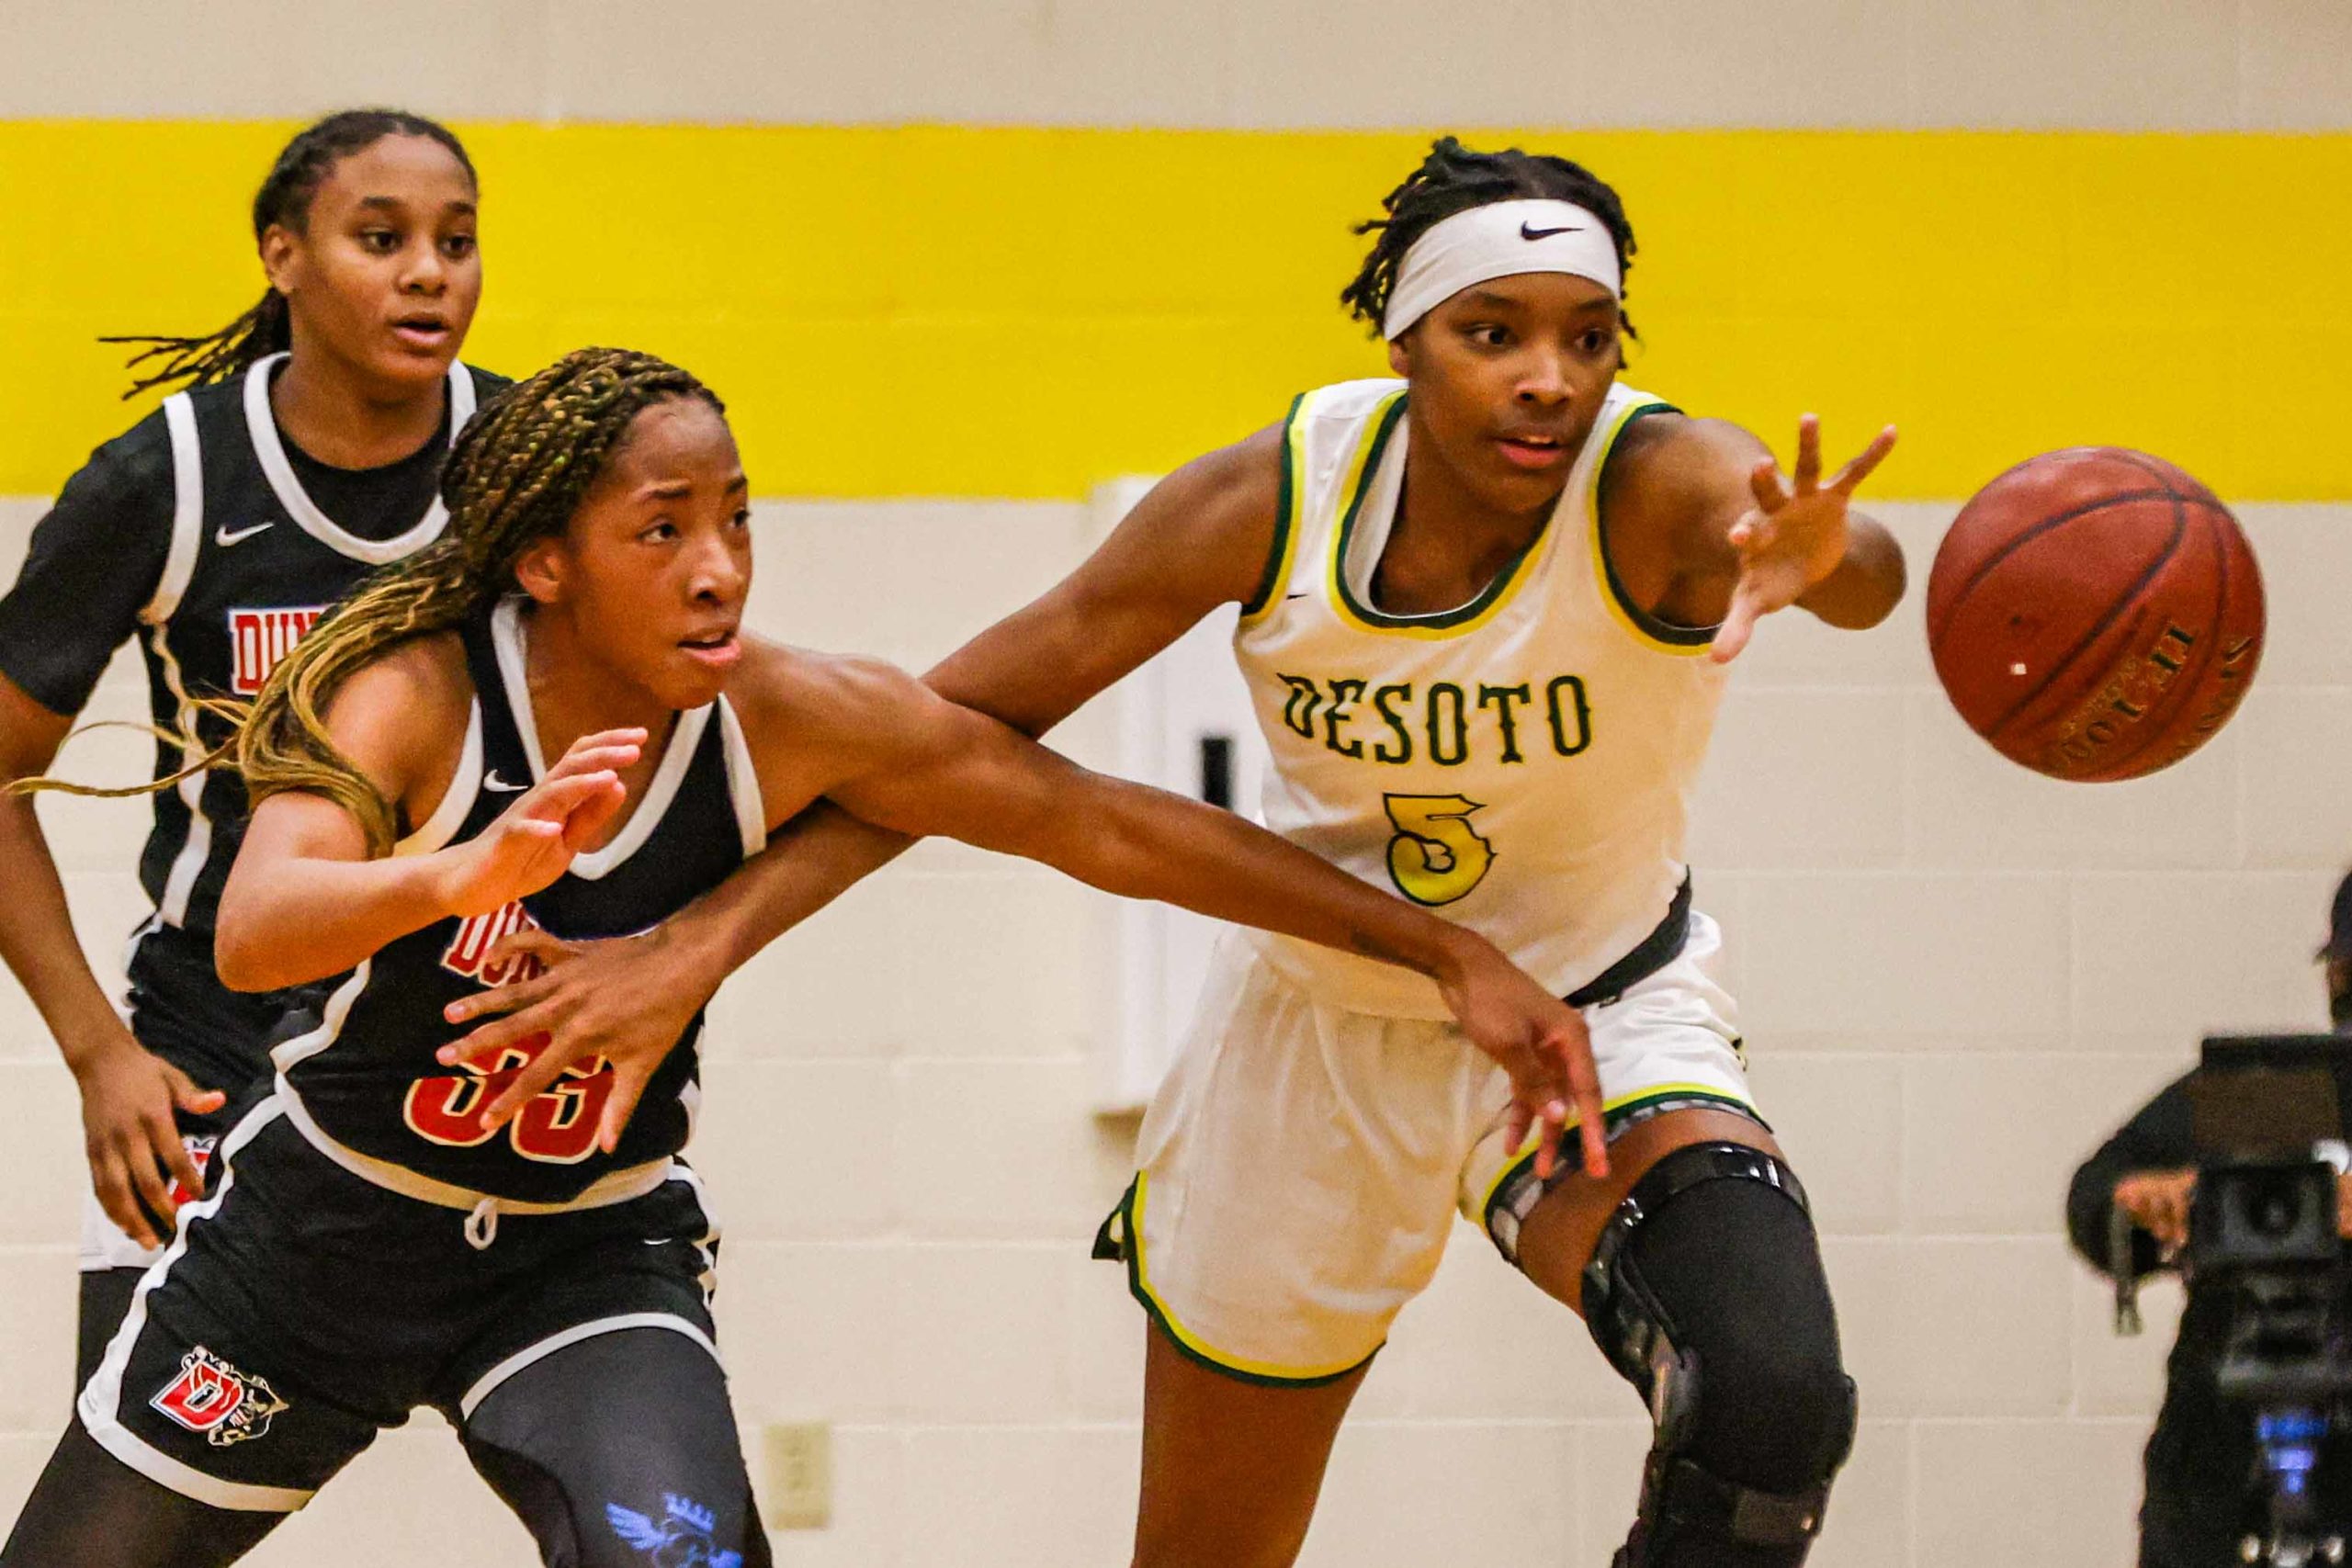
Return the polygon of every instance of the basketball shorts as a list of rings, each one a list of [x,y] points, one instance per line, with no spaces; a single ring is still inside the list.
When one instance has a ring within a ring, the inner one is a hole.
[[[396,1195],[337,1167],[305,1143],[275,1098],[265,1098],[222,1142],[211,1194],[187,1209],[165,1256],[141,1278],[128,1314],[78,1398],[77,1412],[93,1438],[125,1464],[175,1492],[219,1508],[291,1512],[384,1429],[430,1404],[460,1428],[502,1382],[561,1348],[608,1332],[642,1327],[673,1330],[716,1356],[709,1306],[718,1236],[694,1175],[681,1163],[661,1187],[625,1201],[547,1214],[502,1213],[483,1247],[467,1239],[468,1213]]]
[[[1509,1077],[1450,1023],[1353,1013],[1318,1000],[1274,970],[1246,938],[1228,933],[1214,958],[1193,1032],[1142,1122],[1136,1179],[1104,1228],[1102,1253],[1125,1258],[1132,1292],[1180,1348],[1194,1359],[1247,1381],[1306,1386],[1347,1376],[1379,1349],[1397,1312],[1433,1278],[1458,1213],[1485,1226],[1507,1258],[1514,1258],[1518,1224],[1544,1191],[1533,1173],[1534,1145],[1506,1146]],[[1715,980],[1722,939],[1712,919],[1694,911],[1679,952],[1605,1001],[1584,1008],[1611,1134],[1659,1112],[1700,1105],[1754,1116],[1731,999]]]

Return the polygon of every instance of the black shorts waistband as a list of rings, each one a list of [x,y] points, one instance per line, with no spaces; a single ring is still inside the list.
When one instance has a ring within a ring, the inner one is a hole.
[[[1578,1009],[1608,1005],[1619,999],[1624,992],[1658,972],[1679,956],[1688,941],[1692,902],[1691,876],[1687,869],[1664,918],[1655,929],[1623,957],[1599,976],[1563,999]]]

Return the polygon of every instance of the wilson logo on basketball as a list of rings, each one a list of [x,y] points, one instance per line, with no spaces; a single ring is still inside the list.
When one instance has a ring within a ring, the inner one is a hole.
[[[258,694],[274,667],[314,625],[323,613],[324,606],[274,609],[231,609],[228,619],[232,658],[232,692],[238,695]]]
[[[266,1435],[272,1417],[288,1407],[264,1379],[243,1372],[199,1345],[183,1356],[178,1374],[149,1401],[153,1408],[185,1428],[204,1434],[212,1446],[225,1447]]]
[[[488,955],[499,941],[516,931],[540,929],[520,902],[512,902],[493,913],[464,919],[440,960],[444,967],[487,988],[525,981],[544,973],[544,965],[537,956],[526,953],[492,962]]]

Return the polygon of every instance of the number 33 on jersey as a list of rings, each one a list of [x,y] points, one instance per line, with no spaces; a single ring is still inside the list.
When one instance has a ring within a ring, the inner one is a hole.
[[[1479,931],[1560,996],[1579,987],[1646,937],[1668,913],[1682,879],[1688,799],[1702,759],[1726,672],[1704,657],[1712,630],[1665,626],[1625,599],[1608,566],[1595,500],[1604,463],[1629,423],[1665,405],[1623,386],[1611,389],[1543,534],[1470,603],[1434,615],[1396,615],[1379,610],[1370,586],[1392,529],[1405,467],[1408,425],[1403,383],[1379,379],[1328,387],[1299,398],[1287,423],[1276,544],[1258,595],[1245,606],[1234,646],[1272,759],[1262,807],[1268,827],[1355,874]],[[1433,985],[1417,975],[1275,935],[1255,938],[1279,967],[1338,1005],[1392,1016],[1448,1017]]]

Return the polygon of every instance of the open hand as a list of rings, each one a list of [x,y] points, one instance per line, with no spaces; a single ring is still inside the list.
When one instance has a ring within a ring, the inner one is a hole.
[[[596,1144],[607,1154],[613,1152],[650,1079],[678,1043],[718,982],[695,980],[665,926],[639,936],[569,942],[535,928],[518,929],[493,945],[485,962],[498,964],[525,954],[537,958],[546,971],[531,978],[461,998],[444,1010],[451,1024],[487,1020],[437,1053],[444,1066],[472,1058],[493,1058],[509,1047],[530,1049],[535,1037],[548,1042],[482,1112],[482,1126],[492,1130],[512,1117],[571,1066],[602,1056],[609,1063],[615,1078],[602,1112]]]
[[[519,796],[490,828],[473,839],[437,852],[446,862],[444,908],[462,917],[491,913],[552,884],[608,825],[627,796],[618,773],[637,761],[647,736],[644,729],[628,728],[582,737],[536,785]]]
[[[1847,511],[1854,489],[1877,468],[1896,442],[1896,428],[1889,424],[1857,456],[1822,484],[1818,416],[1809,413],[1801,416],[1793,488],[1784,479],[1775,459],[1769,455],[1757,460],[1749,479],[1757,506],[1736,521],[1727,537],[1739,558],[1739,574],[1727,612],[1712,643],[1711,655],[1718,662],[1728,662],[1745,648],[1760,616],[1787,607],[1832,573],[1845,558],[1848,545]]]
[[[1536,1174],[1547,1180],[1557,1168],[1565,1126],[1573,1118],[1581,1138],[1584,1171],[1592,1176],[1606,1175],[1608,1164],[1602,1100],[1587,1026],[1579,1011],[1550,994],[1490,946],[1453,983],[1440,987],[1466,1036],[1510,1075],[1513,1099],[1505,1122],[1506,1146],[1515,1153],[1533,1130],[1541,1135],[1536,1153]]]

